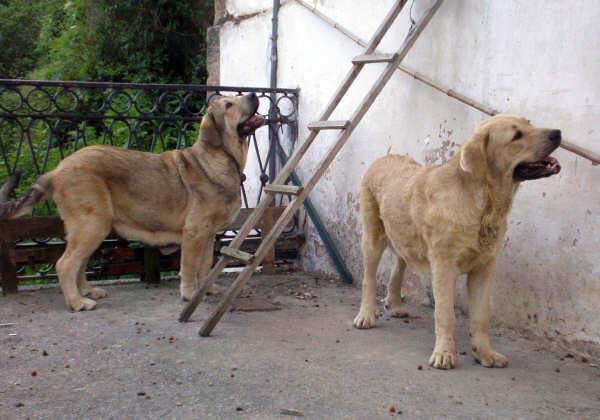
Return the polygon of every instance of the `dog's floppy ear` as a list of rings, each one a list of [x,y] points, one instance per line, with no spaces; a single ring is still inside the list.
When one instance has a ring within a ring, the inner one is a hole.
[[[210,145],[214,147],[221,147],[223,142],[220,131],[218,127],[215,119],[212,113],[209,111],[204,117],[201,122],[199,138],[202,141],[206,142]]]
[[[486,151],[489,138],[489,129],[481,126],[475,133],[472,138],[462,145],[460,152],[460,168],[464,171],[469,173],[478,178],[482,178],[486,176],[488,162],[487,161],[487,155]]]

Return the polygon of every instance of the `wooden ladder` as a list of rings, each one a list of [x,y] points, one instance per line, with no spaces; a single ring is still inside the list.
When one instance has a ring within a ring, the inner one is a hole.
[[[273,182],[265,187],[265,195],[229,245],[220,249],[221,255],[200,288],[180,314],[179,321],[184,322],[188,320],[208,290],[226,266],[227,259],[234,258],[246,265],[225,294],[220,302],[200,329],[200,336],[208,336],[232,303],[287,225],[290,220],[328,168],[395,71],[444,0],[435,0],[432,6],[411,28],[402,45],[395,54],[375,54],[376,49],[408,0],[397,0],[369,42],[363,54],[352,59],[352,67],[326,107],[318,121],[309,124],[310,133],[306,141],[296,149]],[[329,118],[365,65],[370,63],[387,63],[384,70],[349,119],[341,121],[330,121]],[[321,130],[339,130],[340,134],[333,146],[319,163],[304,187],[285,185],[291,173],[296,167]],[[295,196],[266,235],[254,255],[244,252],[239,249],[246,237],[259,221],[265,210],[271,202],[274,194],[290,194]]]

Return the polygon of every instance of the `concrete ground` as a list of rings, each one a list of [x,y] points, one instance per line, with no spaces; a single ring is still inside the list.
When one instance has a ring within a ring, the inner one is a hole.
[[[237,304],[240,311],[228,312],[210,338],[201,338],[196,333],[216,299],[202,305],[186,325],[175,320],[182,307],[174,281],[157,288],[134,284],[108,287],[109,296],[91,313],[68,313],[58,289],[33,291],[0,298],[0,324],[13,323],[17,325],[0,327],[0,418],[73,418],[282,419],[302,413],[306,418],[325,419],[434,418],[600,418],[600,370],[593,364],[546,350],[544,345],[507,332],[492,338],[498,350],[508,356],[511,364],[505,369],[487,369],[476,364],[470,355],[459,355],[459,366],[453,371],[438,371],[426,365],[433,342],[433,325],[430,308],[413,307],[414,319],[380,319],[375,330],[356,330],[350,325],[358,307],[361,291],[303,274],[256,276]],[[470,350],[462,318],[459,322],[458,352]]]

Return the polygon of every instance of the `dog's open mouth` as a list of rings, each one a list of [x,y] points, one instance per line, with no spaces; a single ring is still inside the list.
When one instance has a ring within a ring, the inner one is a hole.
[[[265,121],[264,117],[258,114],[254,114],[249,118],[245,121],[239,124],[237,128],[240,137],[245,137],[251,134],[258,128],[263,125]]]
[[[557,159],[549,156],[541,160],[534,162],[527,162],[519,164],[515,169],[514,173],[514,177],[519,180],[532,180],[551,176],[560,173],[561,167]]]

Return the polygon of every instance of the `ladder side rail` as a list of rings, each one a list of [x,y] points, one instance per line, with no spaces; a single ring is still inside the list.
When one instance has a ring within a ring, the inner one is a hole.
[[[187,321],[206,293],[208,289],[226,266],[227,262],[225,257],[219,257],[215,265],[206,278],[201,288],[195,292],[190,301],[182,311],[179,318],[180,323]],[[239,248],[249,233],[257,224],[272,199],[269,194],[266,194],[245,222],[229,245],[232,248]],[[283,184],[306,152],[320,131],[311,131],[305,142],[299,145],[279,173],[273,183],[278,184]],[[362,69],[363,65],[353,65],[350,70],[321,115],[320,120],[326,120],[333,112]],[[365,52],[367,54],[374,51],[408,0],[398,0],[390,10],[370,41]]]
[[[370,54],[375,51],[381,41],[403,8],[406,4],[408,0],[398,0],[386,16],[367,45],[363,54]],[[328,119],[341,101],[347,91],[362,69],[363,65],[353,65],[343,81],[338,88],[330,101],[325,108],[318,120],[323,121]],[[314,137],[310,141],[314,140]]]
[[[351,123],[347,129],[341,133],[337,141],[318,165],[317,169],[306,184],[300,194],[288,205],[270,231],[262,241],[256,252],[253,260],[238,276],[203,326],[200,331],[200,336],[208,336],[227,310],[231,303],[235,299],[264,257],[272,244],[282,232],[286,225],[327,169],[372,104],[394,73],[399,63],[406,55],[444,0],[437,0],[407,35],[403,44],[398,51],[398,55],[396,59],[388,64],[385,70],[380,76],[365,98],[358,107],[350,119]]]

